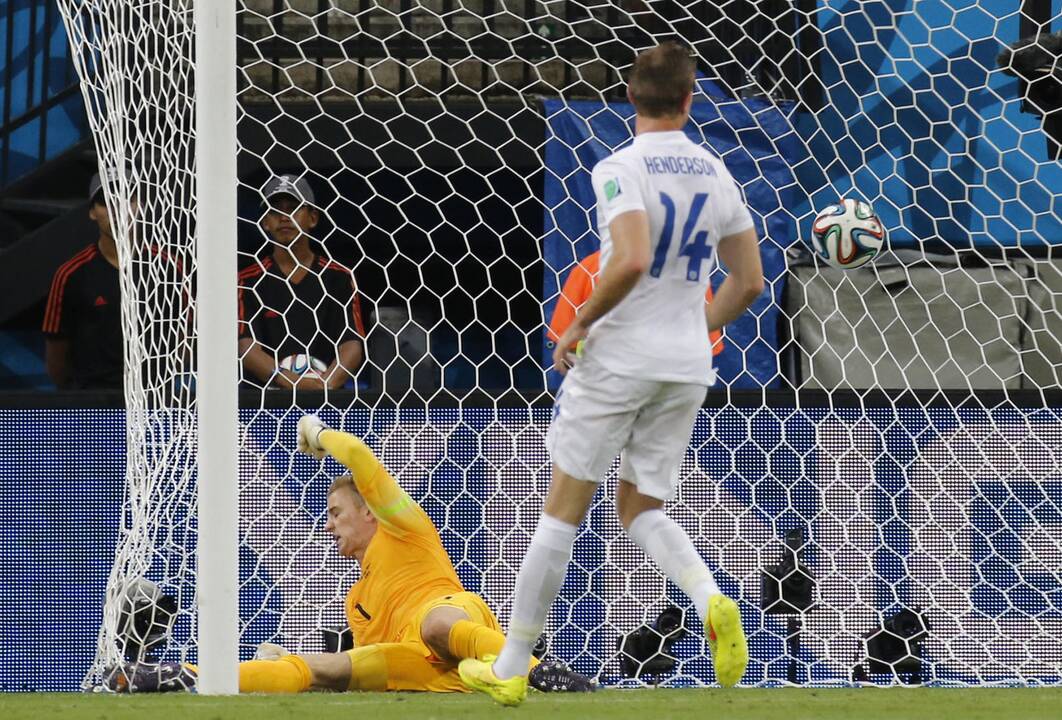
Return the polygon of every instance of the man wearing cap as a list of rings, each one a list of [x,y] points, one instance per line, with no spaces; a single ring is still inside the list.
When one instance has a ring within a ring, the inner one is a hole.
[[[57,269],[53,277],[42,328],[45,338],[45,355],[47,372],[58,388],[121,388],[123,372],[123,338],[121,325],[119,276],[117,251],[100,176],[96,173],[91,180],[89,190],[89,216],[97,225],[99,232],[97,240],[84,248]],[[119,179],[117,173],[109,169],[107,178],[112,189]]]
[[[305,390],[339,389],[351,378],[364,359],[364,328],[356,288],[351,271],[325,255],[318,255],[311,246],[309,233],[320,221],[312,189],[305,179],[290,174],[271,177],[262,192],[267,207],[260,224],[272,244],[271,253],[240,272],[238,284],[239,306],[239,346],[244,380],[263,387],[295,388]]]

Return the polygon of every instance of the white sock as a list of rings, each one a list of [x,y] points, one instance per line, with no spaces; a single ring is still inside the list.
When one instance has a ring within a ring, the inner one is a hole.
[[[548,612],[563,582],[572,553],[577,527],[543,514],[540,519],[517,577],[512,614],[505,645],[493,665],[493,671],[500,680],[527,674],[533,647],[541,633]]]
[[[679,525],[669,518],[663,511],[657,509],[643,512],[636,517],[627,530],[629,537],[644,550],[669,579],[688,595],[703,621],[707,612],[709,597],[720,592],[715,580],[687,535]]]

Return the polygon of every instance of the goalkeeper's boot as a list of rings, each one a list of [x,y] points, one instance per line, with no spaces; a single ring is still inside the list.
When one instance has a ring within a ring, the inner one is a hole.
[[[705,629],[717,679],[722,687],[731,687],[739,683],[745,672],[749,659],[747,642],[742,625],[740,612],[736,603],[731,599],[719,594],[715,594],[710,597],[705,623]]]
[[[565,663],[559,660],[550,660],[538,663],[528,674],[528,682],[531,687],[542,692],[594,692],[597,688],[595,681],[573,670]]]
[[[496,656],[486,656],[481,660],[468,658],[461,661],[458,667],[460,678],[468,688],[474,691],[485,693],[501,705],[514,706],[521,704],[526,699],[528,683],[528,676],[520,675],[504,680],[497,678],[492,667]]]
[[[196,685],[197,675],[195,666],[174,662],[150,663],[127,662],[109,669],[105,673],[103,681],[106,688],[112,692],[124,693],[193,691]]]

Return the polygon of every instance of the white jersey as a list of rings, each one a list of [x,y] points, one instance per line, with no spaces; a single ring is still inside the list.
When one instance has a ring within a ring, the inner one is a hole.
[[[753,222],[736,183],[721,160],[686,137],[682,131],[642,133],[632,144],[599,162],[592,171],[601,246],[601,269],[605,269],[613,248],[608,224],[620,214],[635,210],[646,210],[649,221],[651,267],[622,301],[591,327],[584,351],[616,375],[652,380],[713,385],[716,373],[710,362],[709,338],[704,313],[705,296],[711,273],[716,266],[715,247],[721,238],[752,228]]]

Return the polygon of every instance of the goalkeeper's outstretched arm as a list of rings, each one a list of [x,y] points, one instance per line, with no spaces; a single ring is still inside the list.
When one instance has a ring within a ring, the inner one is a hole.
[[[367,445],[359,438],[348,433],[328,428],[320,419],[313,415],[307,415],[299,420],[298,441],[299,450],[318,458],[330,455],[347,468],[351,474],[358,492],[379,522],[394,533],[435,533],[434,525],[417,503],[403,490]]]

